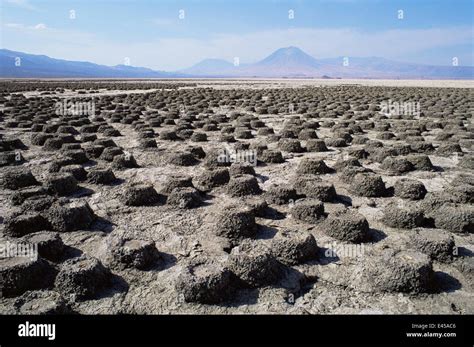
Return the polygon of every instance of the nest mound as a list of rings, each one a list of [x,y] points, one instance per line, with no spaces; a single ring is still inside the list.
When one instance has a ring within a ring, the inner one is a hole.
[[[369,230],[369,225],[364,216],[353,210],[346,209],[330,214],[326,220],[323,227],[326,234],[339,240],[348,242],[357,243],[368,241],[370,239]]]

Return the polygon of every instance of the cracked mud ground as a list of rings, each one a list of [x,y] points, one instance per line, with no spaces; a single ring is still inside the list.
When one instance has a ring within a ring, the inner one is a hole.
[[[317,82],[279,81],[195,81],[36,81],[2,82],[0,102],[0,238],[1,243],[38,245],[39,258],[11,257],[0,258],[0,313],[11,314],[78,313],[82,314],[255,313],[323,314],[368,313],[474,314],[473,282],[474,180],[472,88],[435,85],[412,86],[357,83],[350,85]],[[95,115],[56,114],[57,102],[94,103]],[[224,150],[256,155],[258,166],[218,161]],[[385,112],[380,106],[385,102],[419,104],[419,113]]]

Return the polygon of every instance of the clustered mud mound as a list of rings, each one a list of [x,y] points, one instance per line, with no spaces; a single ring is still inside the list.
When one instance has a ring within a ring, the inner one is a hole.
[[[422,313],[473,313],[474,154],[473,112],[469,88],[370,87],[361,85],[299,86],[297,82],[243,81],[199,81],[187,83],[172,81],[7,81],[0,84],[0,246],[0,314],[117,313],[357,313],[369,310],[391,313],[406,313],[403,307]],[[420,112],[413,114],[383,109],[388,100],[392,103],[419,103]],[[5,253],[21,246],[34,253],[28,255]]]

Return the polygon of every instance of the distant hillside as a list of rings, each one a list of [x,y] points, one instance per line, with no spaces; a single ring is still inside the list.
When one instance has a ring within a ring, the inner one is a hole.
[[[36,55],[12,51],[4,49],[0,49],[0,77],[25,78],[29,77],[44,78],[151,78],[174,77],[181,77],[178,74],[152,70],[147,68],[122,65],[110,66],[100,65],[88,62],[71,61],[56,59],[43,55]],[[16,61],[20,62],[20,66],[16,66]]]
[[[187,69],[181,70],[178,72],[190,75],[198,75],[202,76],[211,75],[216,75],[230,73],[234,69],[234,65],[231,63],[221,59],[206,59],[198,63]]]
[[[199,76],[257,77],[275,77],[340,78],[388,78],[395,79],[399,78],[414,79],[474,79],[474,67],[458,66],[433,66],[398,62],[376,57],[346,57],[342,57],[327,59],[316,59],[295,46],[279,49],[257,63],[236,66],[224,60],[205,60],[187,69],[180,71]]]
[[[474,67],[466,66],[433,66],[398,62],[376,57],[340,57],[328,59],[316,59],[295,46],[279,49],[260,61],[252,64],[241,64],[236,66],[232,63],[221,59],[206,59],[189,68],[173,72],[157,71],[147,68],[122,65],[110,66],[100,65],[88,62],[69,61],[51,58],[44,55],[36,55],[0,49],[0,77],[23,78],[151,78],[204,77],[250,77],[273,78],[365,78],[406,79],[474,79]],[[21,64],[17,67],[15,63],[17,58],[21,58]]]

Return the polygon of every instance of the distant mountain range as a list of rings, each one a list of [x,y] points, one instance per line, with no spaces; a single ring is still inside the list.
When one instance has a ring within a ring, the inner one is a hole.
[[[397,62],[377,57],[341,57],[326,59],[316,59],[296,47],[286,47],[277,50],[262,60],[252,64],[236,64],[220,59],[206,59],[188,68],[173,72],[157,71],[147,68],[122,65],[110,66],[100,65],[88,62],[80,62],[55,59],[42,55],[36,55],[0,49],[0,77],[17,78],[162,78],[227,77],[231,78],[244,77],[277,78],[361,78],[412,79],[474,79],[474,67],[468,66],[436,66]],[[20,57],[20,66],[15,65]]]
[[[72,61],[56,59],[43,55],[36,55],[2,49],[0,49],[0,77],[25,78],[154,78],[177,77],[174,73],[163,72],[141,67],[136,67],[124,65],[108,66],[86,62]]]

